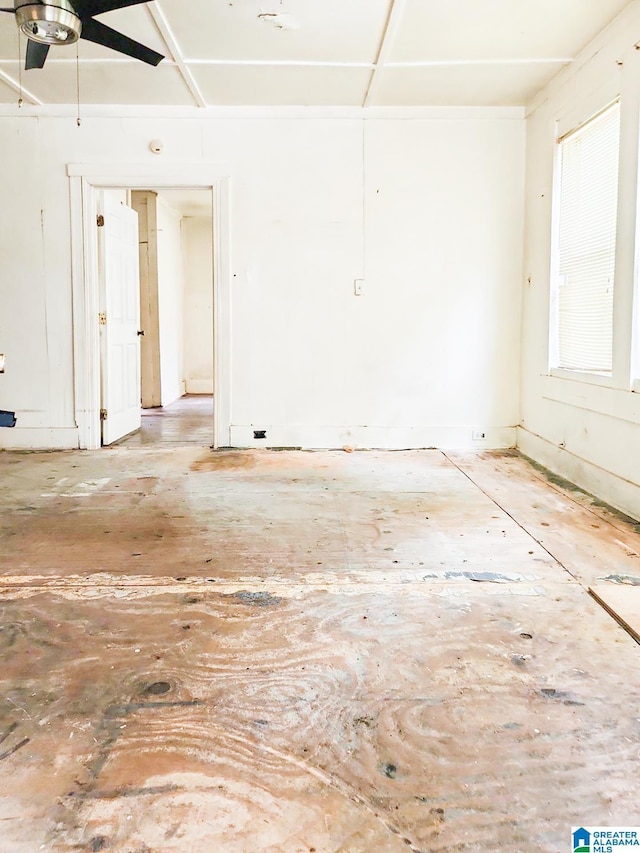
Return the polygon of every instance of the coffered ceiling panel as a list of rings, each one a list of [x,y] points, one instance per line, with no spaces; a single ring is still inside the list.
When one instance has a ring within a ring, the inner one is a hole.
[[[218,105],[294,105],[298,106],[317,105],[346,105],[361,104],[365,96],[371,70],[356,68],[298,67],[293,74],[291,67],[197,66],[195,70],[197,79],[208,103]]]
[[[189,59],[215,58],[220,59],[333,61],[371,62],[375,61],[389,11],[389,0],[221,0],[163,0],[162,4],[185,57]]]
[[[545,64],[533,67],[522,65],[482,65],[471,68],[467,66],[388,68],[383,71],[372,105],[418,106],[425,104],[440,106],[518,106],[524,103],[545,85],[563,66],[559,64],[550,65]]]
[[[406,0],[406,7],[389,57],[389,61],[406,61],[482,59],[532,59],[572,57],[617,15],[630,0]]]
[[[82,104],[104,104],[117,103],[125,105],[134,104],[167,105],[193,103],[179,71],[171,65],[155,68],[133,61],[107,63],[90,63],[81,65],[80,78],[80,96]],[[43,103],[60,104],[73,104],[76,100],[76,67],[74,62],[53,62],[47,64],[43,72],[31,71],[23,75],[23,85]],[[9,70],[12,76],[17,77],[17,66]],[[15,92],[9,101],[15,101],[17,96]]]

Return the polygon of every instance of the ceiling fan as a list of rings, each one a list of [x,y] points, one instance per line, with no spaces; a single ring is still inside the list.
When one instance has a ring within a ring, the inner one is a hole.
[[[107,12],[144,3],[149,0],[53,0],[49,2],[37,0],[14,0],[14,8],[0,8],[0,12],[14,14],[19,28],[28,40],[25,66],[27,70],[43,67],[51,45],[73,44],[80,38],[102,45],[156,67],[164,57],[155,51],[96,20],[94,16]]]

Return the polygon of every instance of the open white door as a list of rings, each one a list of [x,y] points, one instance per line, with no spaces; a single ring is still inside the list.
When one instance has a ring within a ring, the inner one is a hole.
[[[100,205],[101,219],[99,246],[101,322],[101,391],[102,445],[109,445],[141,426],[139,322],[140,314],[138,234],[138,217],[135,211],[121,203],[108,192],[103,192]]]

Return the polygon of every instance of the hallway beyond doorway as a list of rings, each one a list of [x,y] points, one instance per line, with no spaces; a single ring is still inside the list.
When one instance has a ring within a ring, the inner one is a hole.
[[[167,406],[142,410],[142,423],[140,429],[117,442],[118,447],[157,446],[173,445],[180,446],[191,445],[210,446],[213,440],[213,413],[214,399],[212,395],[186,395]]]

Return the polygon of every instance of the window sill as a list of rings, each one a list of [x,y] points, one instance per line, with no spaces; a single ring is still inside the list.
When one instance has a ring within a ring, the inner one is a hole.
[[[551,368],[549,372],[549,376],[562,379],[566,379],[574,381],[601,387],[614,388],[612,374],[604,374],[559,368]]]

